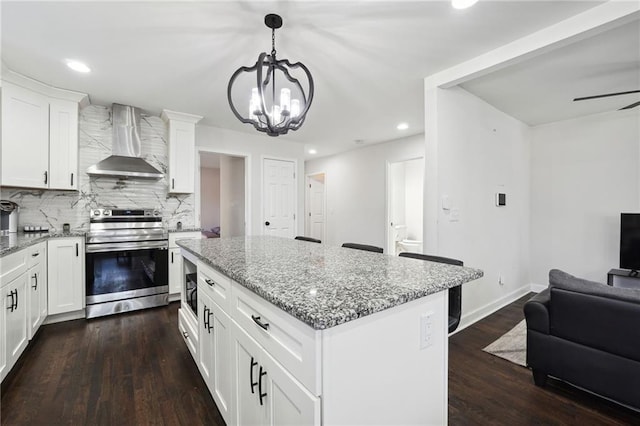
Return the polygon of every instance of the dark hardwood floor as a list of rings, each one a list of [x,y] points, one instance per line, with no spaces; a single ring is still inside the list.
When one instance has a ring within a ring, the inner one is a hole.
[[[485,352],[481,350],[524,319],[523,304],[534,294],[532,293],[452,336],[449,345],[449,425],[485,425],[489,424],[524,425],[640,425],[640,413],[575,388],[559,380],[549,379],[546,388],[535,387],[530,370]]]
[[[2,385],[1,425],[51,425],[58,424],[83,425],[224,425],[223,421],[177,329],[177,302],[168,307],[86,321],[80,320],[44,326]],[[449,385],[449,425],[526,424],[640,425],[640,414],[553,380],[543,389],[535,387],[529,370],[484,352],[483,348],[514,326],[523,318],[522,308],[527,296],[455,335],[450,340]]]

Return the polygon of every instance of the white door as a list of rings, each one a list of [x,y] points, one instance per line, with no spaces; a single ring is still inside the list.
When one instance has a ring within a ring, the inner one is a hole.
[[[295,163],[291,161],[268,159],[264,159],[263,164],[263,234],[291,238],[295,237],[295,213],[296,209],[295,192]]]
[[[307,206],[306,235],[313,238],[324,240],[325,236],[325,175],[323,173],[314,175],[308,177],[307,194]]]

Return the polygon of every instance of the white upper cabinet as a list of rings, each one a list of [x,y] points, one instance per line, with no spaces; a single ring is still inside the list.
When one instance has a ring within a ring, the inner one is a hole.
[[[161,116],[167,123],[168,138],[169,150],[169,167],[168,171],[169,177],[168,183],[169,189],[169,193],[193,193],[195,188],[195,124],[203,118],[200,116],[167,110],[163,110]]]
[[[78,190],[78,120],[79,104],[88,100],[87,95],[51,87],[12,72],[7,72],[3,74],[2,89],[2,157],[1,184],[7,186],[49,189]]]
[[[49,154],[50,188],[57,189],[78,190],[78,152],[79,148],[78,139],[78,102],[56,99],[50,99],[49,104]]]
[[[49,132],[49,105],[47,97],[40,94],[6,82],[2,86],[2,185],[37,188],[49,188],[49,144],[48,140]]]

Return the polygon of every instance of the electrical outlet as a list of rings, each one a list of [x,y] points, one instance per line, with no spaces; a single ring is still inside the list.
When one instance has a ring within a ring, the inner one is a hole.
[[[420,319],[420,348],[424,349],[433,345],[433,334],[434,330],[433,319],[433,312],[429,312],[422,315]]]

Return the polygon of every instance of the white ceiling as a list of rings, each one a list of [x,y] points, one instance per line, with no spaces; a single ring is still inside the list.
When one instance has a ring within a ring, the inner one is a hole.
[[[423,78],[603,3],[599,1],[483,1],[464,11],[451,9],[449,1],[292,1],[148,2],[12,2],[4,0],[2,4],[2,62],[10,69],[55,86],[88,93],[93,103],[107,105],[116,102],[138,106],[152,114],[159,114],[163,108],[202,115],[205,124],[256,134],[251,126],[241,124],[232,114],[226,100],[228,78],[240,65],[252,66],[260,52],[270,50],[270,30],[263,25],[264,14],[275,12],[284,18],[284,27],[276,32],[276,46],[279,57],[302,62],[311,70],[315,81],[316,95],[304,126],[286,137],[315,148],[323,155],[355,148],[354,140],[374,143],[423,132]],[[525,67],[515,68],[492,80],[492,75],[466,84],[469,90],[489,99],[507,112],[513,108],[525,121],[548,120],[544,117],[527,118],[526,107],[535,113],[534,99],[540,79]],[[83,60],[93,69],[89,75],[76,74],[63,64],[66,58]],[[571,97],[609,90],[613,85],[596,87],[589,84]],[[608,73],[608,67],[569,75],[587,76],[596,72]],[[395,126],[402,121],[409,122],[410,128],[402,133]],[[626,80],[620,84],[623,90],[629,90]]]
[[[462,84],[462,87],[503,111],[530,125],[536,125],[619,109],[640,100],[640,93],[574,102],[574,98],[595,95],[640,90],[640,19],[622,26],[536,57],[532,59]]]

